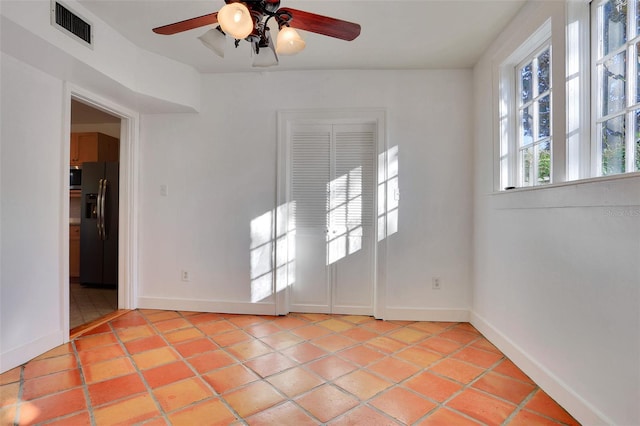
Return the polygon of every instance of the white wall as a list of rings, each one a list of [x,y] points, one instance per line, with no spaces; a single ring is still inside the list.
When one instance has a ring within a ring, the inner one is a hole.
[[[0,192],[2,196],[0,207],[0,347],[2,351],[0,358],[0,371],[6,370],[61,343],[63,338],[62,328],[61,267],[59,254],[64,246],[59,233],[63,210],[60,204],[63,187],[63,174],[61,170],[63,148],[60,142],[62,133],[63,82],[3,54],[0,58],[1,74],[1,119]]]
[[[571,184],[554,187],[494,194],[494,143],[497,136],[495,67],[500,63],[504,44],[518,45],[521,35],[538,26],[550,15],[556,22],[563,19],[563,6],[553,2],[535,2],[528,5],[485,55],[474,70],[475,117],[474,230],[474,293],[472,322],[577,419],[587,425],[603,424],[640,425],[640,263],[640,176]],[[563,86],[555,83],[555,90],[563,90]],[[562,49],[562,45],[554,45],[553,50]]]
[[[141,151],[140,269],[141,275],[140,306],[188,309],[210,309],[247,312],[273,312],[272,297],[263,305],[251,304],[250,267],[250,225],[252,220],[274,209],[276,194],[276,112],[285,109],[380,107],[387,109],[388,146],[398,146],[400,188],[399,231],[388,238],[386,318],[465,319],[470,305],[471,165],[471,71],[450,70],[445,71],[379,71],[289,72],[210,75],[205,77],[202,92],[203,106],[200,114],[144,115],[141,121],[142,142]],[[431,289],[431,276],[442,278],[443,288],[437,292]],[[193,280],[188,284],[180,281],[180,269],[189,269]],[[160,185],[168,185],[168,197],[160,196]]]

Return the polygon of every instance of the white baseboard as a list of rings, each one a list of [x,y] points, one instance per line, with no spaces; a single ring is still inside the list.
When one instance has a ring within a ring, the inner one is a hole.
[[[478,314],[472,311],[470,320],[471,324],[502,352],[550,396],[555,400],[583,425],[611,425],[615,423],[573,391],[570,387],[538,362],[504,334]]]
[[[384,311],[384,320],[427,321],[452,322],[469,322],[470,317],[468,309],[433,308],[428,308],[424,309],[420,308],[392,307],[386,307]]]
[[[152,309],[173,310],[203,312],[209,312],[239,314],[266,315],[275,315],[275,303],[259,303],[235,302],[208,300],[182,299],[154,297],[139,297],[137,300],[137,307],[143,309]]]
[[[0,353],[0,373],[7,371],[25,363],[30,360],[64,343],[63,331],[59,330],[49,334],[38,338],[26,344],[10,350]]]

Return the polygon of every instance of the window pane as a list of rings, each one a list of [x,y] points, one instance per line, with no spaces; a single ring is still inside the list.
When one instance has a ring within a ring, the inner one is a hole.
[[[538,138],[541,138],[550,136],[550,117],[551,119],[550,110],[550,96],[548,95],[538,100],[538,114],[539,118],[538,123]]]
[[[640,171],[640,110],[636,110],[634,116],[635,114],[635,134],[634,138],[635,144],[634,142],[635,148],[635,167],[636,171]]]
[[[636,34],[634,35],[640,35],[640,0],[636,0],[636,9],[635,7],[636,15]]]
[[[625,117],[622,115],[613,118],[602,123],[601,130],[602,174],[607,175],[621,173],[625,173]]]
[[[636,98],[635,102],[640,102],[640,42],[638,43],[637,43],[635,47],[636,67],[637,80],[636,81]],[[640,19],[640,10],[639,8],[638,11],[638,19]],[[638,23],[639,27],[638,31],[640,31],[640,22]],[[640,4],[637,6],[640,8]]]
[[[548,49],[538,56],[538,68],[537,72],[538,80],[538,94],[546,92],[550,87],[550,53],[549,49]]]
[[[520,146],[524,146],[533,143],[533,125],[532,106],[521,109],[521,124]]]
[[[536,146],[538,167],[537,174],[537,184],[544,184],[550,182],[551,161],[551,157],[550,142],[544,142]]]
[[[606,55],[626,43],[627,9],[627,0],[611,0],[603,5],[603,54]]]
[[[626,52],[623,51],[603,63],[602,67],[602,117],[622,110],[625,106],[626,69]]]
[[[521,89],[521,99],[523,104],[531,101],[533,97],[532,94],[532,63],[529,63],[522,68],[520,73]]]
[[[522,186],[531,186],[533,181],[533,169],[534,147],[529,147],[520,151],[522,168],[521,170],[522,174],[521,178]]]

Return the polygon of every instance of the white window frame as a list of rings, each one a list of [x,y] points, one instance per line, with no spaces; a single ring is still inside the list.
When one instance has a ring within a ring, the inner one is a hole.
[[[640,155],[636,150],[636,142],[634,138],[634,131],[637,127],[636,120],[640,120],[640,116],[634,117],[635,112],[640,111],[640,97],[638,93],[638,78],[632,78],[640,72],[637,61],[633,60],[640,52],[640,28],[636,29],[636,37],[630,37],[637,22],[633,17],[640,13],[637,9],[638,3],[634,0],[628,0],[627,5],[627,40],[625,44],[605,55],[601,54],[601,32],[603,24],[601,11],[603,6],[609,0],[593,0],[590,5],[591,23],[589,29],[591,36],[591,54],[593,59],[590,66],[592,73],[591,98],[592,109],[591,126],[591,153],[593,160],[591,166],[591,173],[593,177],[622,175],[640,171],[636,166],[636,156]],[[602,102],[602,89],[600,85],[602,78],[599,71],[599,66],[606,61],[622,52],[626,52],[626,65],[625,104],[621,111],[602,116],[600,109]],[[624,143],[626,152],[625,161],[625,171],[618,173],[604,174],[602,163],[601,123],[616,117],[624,117],[626,130]]]
[[[517,71],[521,65],[535,57],[549,46],[551,57],[551,63],[553,64],[553,45],[551,19],[545,22],[500,65],[500,96],[499,119],[500,134],[499,155],[499,168],[500,190],[522,187],[521,176],[522,165],[519,156],[520,149],[519,138],[520,120],[519,115],[520,97],[519,82],[517,78]],[[553,141],[554,129],[550,123],[551,158],[551,178],[550,182],[554,182],[556,163],[553,158],[557,150]],[[551,120],[553,123],[553,97],[550,102]],[[553,65],[550,71],[550,80],[554,81]]]

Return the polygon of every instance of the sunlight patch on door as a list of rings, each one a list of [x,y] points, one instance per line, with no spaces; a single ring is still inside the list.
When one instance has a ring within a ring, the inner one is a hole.
[[[329,202],[327,240],[328,247],[327,260],[328,265],[357,252],[362,248],[363,229],[362,225],[363,209],[362,188],[363,182],[362,167],[357,167],[348,173],[333,180],[328,185]]]

